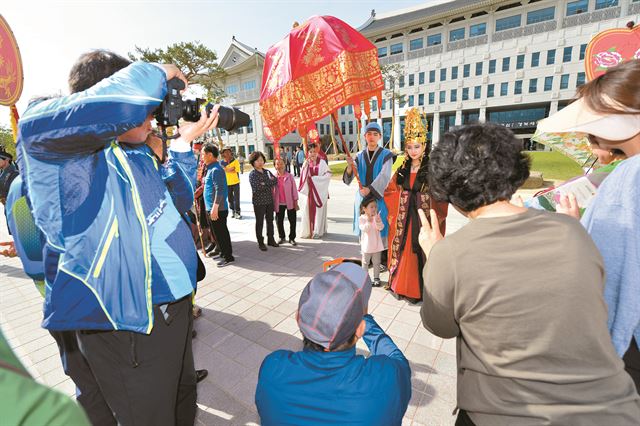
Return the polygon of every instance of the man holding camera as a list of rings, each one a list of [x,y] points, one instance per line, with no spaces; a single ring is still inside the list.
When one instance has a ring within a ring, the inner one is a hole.
[[[193,165],[189,142],[217,125],[217,107],[198,121],[181,128],[182,136],[172,141],[169,159],[162,164],[145,143],[150,135],[152,115],[167,94],[167,81],[175,77],[187,83],[178,67],[129,61],[108,51],[98,50],[82,55],[71,71],[69,82],[72,95],[30,104],[20,122],[19,165],[25,172],[25,181],[36,223],[46,237],[44,259],[46,286],[43,327],[53,331],[75,331],[79,346],[98,384],[103,397],[119,424],[193,424],[196,410],[196,380],[191,344],[192,296],[196,283],[196,253],[189,227],[180,212],[187,212],[193,201],[193,186],[187,172]]]

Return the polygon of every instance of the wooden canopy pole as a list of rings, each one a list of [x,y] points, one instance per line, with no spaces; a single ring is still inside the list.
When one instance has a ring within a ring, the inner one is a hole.
[[[336,125],[335,126],[338,132],[339,136],[341,140],[343,151],[344,151],[346,155],[351,156],[351,151],[349,150],[341,130],[338,125],[337,126],[337,119],[335,115],[335,110],[331,115],[333,119],[333,121]],[[360,188],[362,188],[362,184],[358,174],[357,168],[356,167],[352,167],[352,171],[358,183]]]

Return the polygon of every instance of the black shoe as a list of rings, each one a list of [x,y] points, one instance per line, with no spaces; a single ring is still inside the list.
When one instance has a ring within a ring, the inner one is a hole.
[[[214,258],[216,258],[220,256],[220,252],[217,248],[212,251],[208,252],[207,253],[207,257]]]
[[[198,383],[205,379],[208,375],[208,370],[204,369],[199,369],[201,370],[196,370],[196,377],[197,383]]]
[[[380,264],[380,265],[379,269],[381,273],[386,272],[388,270],[386,265],[384,264]]]
[[[192,329],[192,339],[196,338],[197,334],[197,331],[194,329]]]
[[[216,246],[214,243],[211,243],[205,247],[205,252],[208,253],[215,250]]]
[[[380,287],[382,284],[380,279],[379,278],[375,278],[373,281],[372,286],[375,287]]]
[[[234,262],[236,260],[232,257],[228,259],[224,259],[218,262],[217,265],[219,267],[224,267]]]
[[[294,239],[290,239],[289,242],[292,246],[297,246],[297,244],[295,240]]]
[[[263,244],[265,243],[259,243],[259,249],[262,251],[267,251],[267,247]]]
[[[279,247],[278,243],[273,239],[269,241],[268,241],[267,245],[273,247]]]
[[[415,305],[421,302],[421,299],[418,299],[409,297],[405,297],[405,298],[410,304]]]
[[[280,238],[278,242],[278,245],[281,245],[285,243],[287,241],[283,238]]]

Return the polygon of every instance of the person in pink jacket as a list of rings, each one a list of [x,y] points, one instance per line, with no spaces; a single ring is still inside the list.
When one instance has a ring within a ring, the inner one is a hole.
[[[366,272],[370,261],[372,261],[374,274],[373,286],[378,287],[382,284],[379,277],[380,273],[381,253],[385,250],[381,235],[384,225],[377,207],[376,198],[372,197],[365,197],[360,206],[359,227],[361,232],[360,237],[362,256],[362,267]]]
[[[296,246],[296,232],[297,210],[299,210],[298,201],[298,192],[294,178],[291,174],[285,170],[285,164],[282,158],[277,158],[275,161],[278,182],[274,189],[274,200],[279,238],[279,244],[283,244],[286,240],[285,238],[284,219],[286,213],[290,225],[289,236],[288,240],[292,246]]]

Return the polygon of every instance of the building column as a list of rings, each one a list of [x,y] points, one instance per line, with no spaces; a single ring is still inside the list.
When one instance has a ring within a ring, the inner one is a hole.
[[[479,122],[481,123],[485,123],[486,121],[486,108],[480,108],[479,111]]]
[[[401,147],[401,135],[400,120],[400,116],[399,112],[396,112],[394,126],[394,134],[393,139],[394,143],[392,148],[398,151],[400,151]]]
[[[549,114],[550,116],[558,112],[558,101],[556,100],[557,101],[552,101],[550,104],[550,109]]]
[[[456,110],[455,122],[455,126],[459,126],[462,125],[462,110]]]
[[[439,111],[435,111],[433,116],[432,139],[432,145],[434,146],[438,144],[440,136],[440,122]]]

